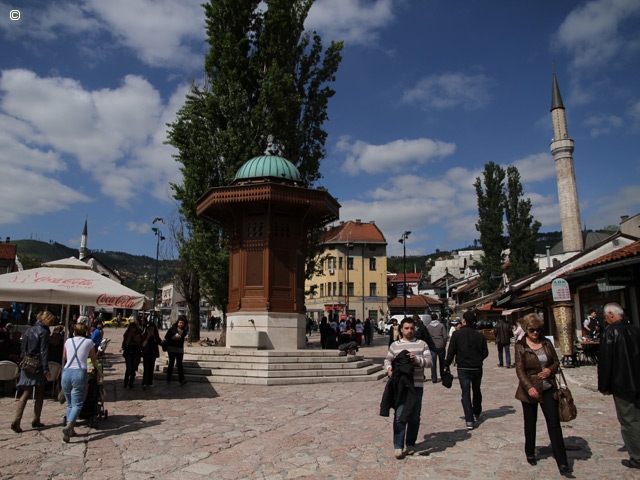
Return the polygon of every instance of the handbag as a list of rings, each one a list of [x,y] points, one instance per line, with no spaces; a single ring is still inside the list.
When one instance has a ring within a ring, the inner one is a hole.
[[[558,406],[559,418],[561,422],[569,422],[577,417],[577,408],[574,402],[571,392],[567,386],[567,382],[561,368],[559,369],[557,377],[558,383],[558,388],[553,397],[558,401]]]
[[[42,365],[40,359],[32,357],[26,354],[20,362],[19,366],[21,370],[30,375],[34,375],[42,371]]]
[[[166,352],[168,348],[168,341],[165,339],[163,339],[161,343],[161,347],[163,352]]]
[[[450,388],[452,387],[453,379],[454,378],[452,374],[448,370],[446,371],[441,373],[441,375],[442,385],[446,388]]]

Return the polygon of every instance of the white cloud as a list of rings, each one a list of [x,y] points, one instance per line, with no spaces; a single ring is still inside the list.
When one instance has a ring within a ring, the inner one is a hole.
[[[483,74],[473,75],[468,75],[461,73],[453,73],[449,72],[438,75],[430,75],[419,80],[414,87],[405,91],[402,98],[402,102],[412,104],[416,103],[425,108],[445,109],[460,106],[466,109],[473,109],[480,108],[488,104],[491,98],[489,91],[495,82]]]
[[[594,213],[589,213],[583,216],[583,221],[594,228],[604,227],[610,225],[619,225],[621,215],[628,215],[632,216],[640,213],[640,185],[630,185],[622,187],[610,195],[603,196],[592,202],[597,208]]]
[[[21,36],[47,41],[69,36],[81,37],[78,46],[85,54],[90,54],[94,48],[105,49],[104,45],[115,42],[130,49],[147,65],[165,67],[181,67],[194,68],[201,65],[205,39],[204,22],[204,11],[199,0],[137,0],[133,2],[126,0],[69,0],[62,2],[49,2],[37,8],[23,8],[20,23],[20,30],[4,23],[5,34],[12,39]],[[100,39],[100,35],[111,35],[110,41]],[[1,4],[3,12],[11,9],[5,4]],[[93,45],[87,49],[87,42]]]
[[[312,7],[305,23],[305,28],[321,32],[324,40],[337,41],[344,40],[347,45],[363,45],[376,44],[378,40],[378,31],[386,27],[394,21],[393,7],[394,0],[376,0],[372,1],[358,0],[317,0]]]
[[[147,223],[141,222],[135,222],[131,221],[126,223],[126,228],[128,232],[133,232],[139,234],[149,234],[151,231],[151,225]]]
[[[432,159],[445,157],[454,153],[456,148],[455,144],[423,138],[412,140],[398,140],[382,145],[374,145],[358,140],[353,142],[347,137],[342,137],[337,144],[337,149],[342,152],[346,152],[347,158],[342,168],[351,175],[355,175],[361,171],[374,174],[389,171],[396,172],[406,170],[414,170]]]
[[[621,127],[624,123],[623,119],[621,117],[614,115],[594,115],[587,118],[583,123],[585,126],[590,128],[590,137],[596,137],[611,133],[612,129]]]
[[[518,170],[523,184],[531,182],[539,182],[555,178],[556,175],[554,157],[549,153],[539,153],[517,160],[512,163]]]
[[[634,17],[640,15],[640,3],[636,0],[594,0],[579,6],[570,13],[559,28],[553,38],[553,42],[561,49],[573,55],[572,66],[579,69],[588,69],[605,65],[611,60],[638,48],[638,31],[632,28],[625,31],[625,23]]]
[[[5,70],[0,78],[0,113],[6,114],[2,118],[13,118],[12,122],[4,121],[12,128],[4,133],[10,137],[3,142],[15,152],[21,152],[24,157],[23,168],[34,162],[41,162],[40,171],[65,168],[60,155],[73,155],[82,170],[89,173],[94,181],[100,185],[102,193],[112,198],[117,205],[128,206],[130,200],[143,191],[151,190],[156,197],[166,200],[166,182],[179,180],[179,168],[171,156],[173,148],[162,143],[166,140],[166,123],[175,118],[175,114],[184,100],[188,86],[178,88],[167,105],[163,104],[159,94],[144,78],[131,75],[126,76],[118,88],[87,91],[75,80],[57,77],[42,78],[27,70]]]

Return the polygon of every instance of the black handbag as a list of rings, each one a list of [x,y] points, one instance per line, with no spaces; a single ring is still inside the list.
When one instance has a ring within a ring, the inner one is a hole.
[[[447,388],[451,388],[452,386],[454,376],[447,370],[441,374],[442,385]]]
[[[34,375],[42,371],[42,366],[41,362],[39,358],[34,358],[26,354],[20,362],[19,366],[21,370],[30,375]]]

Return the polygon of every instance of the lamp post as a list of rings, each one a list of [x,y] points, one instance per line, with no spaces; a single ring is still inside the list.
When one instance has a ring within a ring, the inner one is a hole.
[[[157,288],[158,274],[159,252],[159,245],[160,241],[165,240],[165,238],[159,228],[155,227],[152,227],[152,231],[153,231],[157,238],[156,258],[155,269],[154,287],[153,296],[153,314],[155,319],[155,313],[157,297]],[[154,225],[158,221],[164,224],[164,220],[158,217],[153,220]]]
[[[411,232],[409,231],[404,231],[401,238],[399,242],[403,244],[403,268],[404,272],[403,285],[404,312],[405,317],[407,315],[406,296],[406,285],[407,287],[406,280],[406,241]]]

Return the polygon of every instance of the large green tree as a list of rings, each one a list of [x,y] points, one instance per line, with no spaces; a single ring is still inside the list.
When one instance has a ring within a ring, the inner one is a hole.
[[[325,152],[326,133],[322,125],[327,119],[328,100],[336,93],[329,85],[333,82],[341,59],[342,42],[333,42],[324,50],[320,37],[314,32],[305,31],[304,22],[315,0],[212,0],[203,5],[209,50],[205,58],[203,86],[193,85],[185,103],[174,122],[169,125],[168,142],[179,150],[175,160],[181,163],[183,182],[172,186],[185,226],[178,247],[184,265],[190,265],[201,282],[202,292],[213,304],[222,307],[226,304],[227,258],[221,233],[217,228],[198,219],[196,215],[196,202],[209,188],[229,184],[239,167],[249,159],[264,152],[283,156],[296,165],[306,186],[310,186],[320,178],[319,167]],[[193,328],[198,321],[197,304],[190,305],[190,322]]]
[[[505,213],[507,224],[507,230],[509,246],[509,260],[508,275],[510,279],[517,279],[539,270],[534,260],[536,249],[537,233],[541,226],[540,222],[534,220],[530,213],[532,205],[530,198],[523,198],[523,190],[518,169],[510,165],[507,169],[507,190],[505,206]]]
[[[483,256],[480,260],[478,265],[480,276],[480,288],[487,294],[493,292],[500,285],[504,258],[503,252],[506,247],[506,240],[503,234],[504,227],[503,222],[505,199],[504,186],[505,170],[494,162],[490,162],[485,165],[482,178],[477,177],[474,186],[476,190],[478,209],[478,221],[476,228],[480,234],[480,240],[483,250]]]

